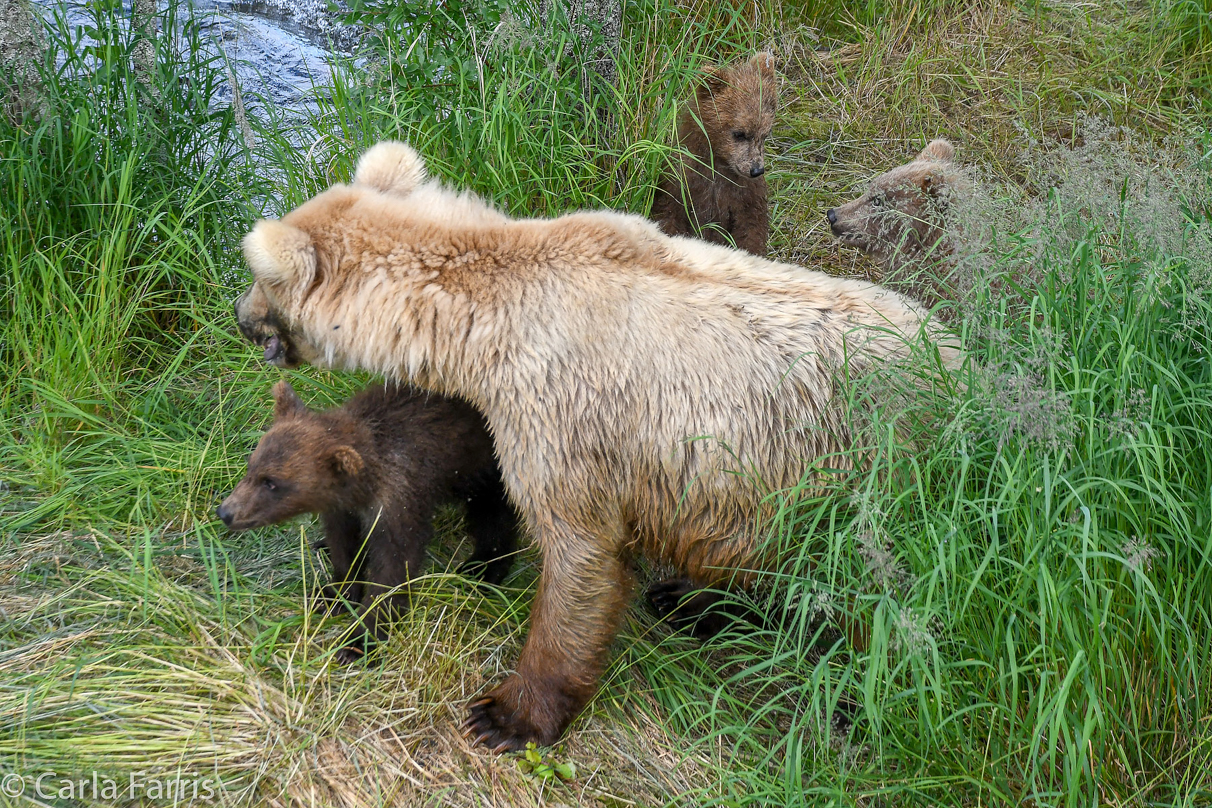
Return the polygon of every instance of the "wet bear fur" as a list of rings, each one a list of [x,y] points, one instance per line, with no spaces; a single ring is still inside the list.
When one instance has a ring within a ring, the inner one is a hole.
[[[609,211],[578,212],[547,220],[510,218],[472,195],[456,193],[427,178],[421,156],[402,142],[383,142],[364,153],[352,184],[333,186],[277,221],[261,220],[243,244],[255,281],[235,306],[242,330],[259,337],[279,365],[290,356],[325,367],[368,370],[466,400],[484,415],[495,439],[505,484],[541,554],[541,573],[525,645],[512,674],[470,706],[465,730],[474,741],[501,750],[554,742],[593,696],[632,585],[632,558],[639,555],[673,568],[700,589],[746,578],[746,571],[770,566],[760,550],[773,505],[768,492],[804,485],[820,466],[846,467],[852,442],[842,382],[912,357],[951,366],[960,356],[914,302],[873,284],[775,262],[693,238],[670,237],[641,217]]]

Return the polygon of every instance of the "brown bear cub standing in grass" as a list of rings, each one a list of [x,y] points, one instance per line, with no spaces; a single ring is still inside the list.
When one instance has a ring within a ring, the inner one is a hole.
[[[946,218],[953,205],[969,191],[969,183],[953,161],[955,149],[947,140],[937,139],[928,144],[916,158],[873,179],[861,197],[826,212],[832,231],[844,244],[862,249],[879,262],[888,281],[907,285],[911,293],[933,304],[943,297],[953,248],[946,236]]]
[[[811,483],[819,466],[846,467],[853,447],[843,383],[909,360],[955,365],[958,356],[916,304],[880,286],[775,262],[696,239],[667,236],[642,217],[609,211],[577,212],[551,219],[511,219],[477,198],[428,181],[421,157],[406,144],[384,141],[362,155],[352,185],[335,185],[276,221],[260,220],[242,244],[255,281],[235,305],[240,328],[260,341],[271,360],[377,372],[469,403],[484,414],[495,440],[505,485],[541,553],[542,567],[526,642],[512,674],[470,707],[465,730],[474,741],[501,750],[554,742],[593,696],[632,586],[632,557],[639,555],[672,567],[698,588],[753,581],[752,571],[773,563],[761,546],[775,505],[768,493]]]
[[[238,531],[274,524],[303,513],[319,513],[334,577],[323,593],[331,611],[345,602],[360,605],[360,632],[337,655],[346,663],[360,656],[367,644],[386,637],[386,618],[408,605],[406,591],[387,593],[419,574],[433,532],[432,521],[436,506],[451,501],[466,502],[468,529],[474,541],[473,554],[464,566],[490,583],[499,583],[509,571],[515,546],[513,511],[506,498],[491,439],[482,416],[466,403],[404,386],[375,384],[349,399],[344,405],[322,412],[310,411],[284,380],[274,387],[274,420],[249,459],[248,473],[218,508],[217,515],[231,530]]]
[[[771,54],[763,52],[736,66],[709,68],[704,80],[678,122],[678,138],[681,148],[690,154],[682,156],[677,169],[664,175],[655,197],[650,216],[666,234],[700,237],[714,243],[732,245],[759,256],[766,256],[769,231],[768,197],[764,148],[773,126],[777,103],[777,84]]]

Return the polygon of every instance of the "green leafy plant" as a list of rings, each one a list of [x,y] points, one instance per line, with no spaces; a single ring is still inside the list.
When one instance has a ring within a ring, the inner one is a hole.
[[[526,775],[541,781],[570,781],[576,777],[576,765],[571,761],[558,761],[549,754],[545,755],[539,751],[534,742],[528,742],[522,756],[517,759],[518,768]]]

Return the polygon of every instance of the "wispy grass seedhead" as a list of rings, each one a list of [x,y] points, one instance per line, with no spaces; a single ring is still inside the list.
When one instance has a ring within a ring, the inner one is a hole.
[[[1066,266],[1083,244],[1097,250],[1108,246],[1130,261],[1146,262],[1133,292],[1157,297],[1156,286],[1167,282],[1168,263],[1177,259],[1189,265],[1186,275],[1196,291],[1202,288],[1212,260],[1205,209],[1212,197],[1198,144],[1170,140],[1158,143],[1127,127],[1110,125],[1105,119],[1084,115],[1077,120],[1070,142],[1042,140],[1022,129],[1023,148],[1018,158],[1024,178],[1022,183],[1010,183],[973,168],[972,197],[956,208],[950,220],[950,240],[954,245],[961,289],[971,308],[986,306],[981,292],[993,283],[1001,294],[1012,292],[1014,283],[1023,283],[1029,290],[1041,284],[1046,268],[1059,265],[1057,280],[1067,285],[1071,280]]]

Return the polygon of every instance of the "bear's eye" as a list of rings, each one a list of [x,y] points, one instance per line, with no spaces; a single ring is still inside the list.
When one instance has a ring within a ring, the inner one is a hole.
[[[732,133],[735,140],[739,141],[743,141],[748,139],[746,132],[742,130],[734,130]]]
[[[872,207],[880,208],[884,204],[884,200],[882,195],[877,195],[872,197],[871,201]]]
[[[262,483],[263,487],[272,492],[277,490],[278,485],[273,479],[269,478],[263,478]]]

